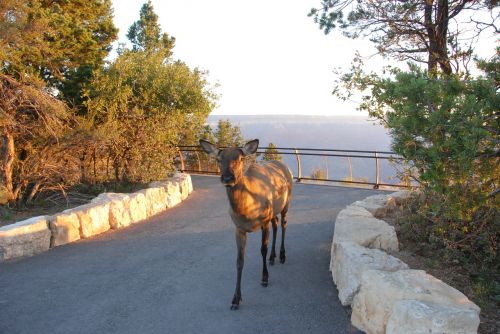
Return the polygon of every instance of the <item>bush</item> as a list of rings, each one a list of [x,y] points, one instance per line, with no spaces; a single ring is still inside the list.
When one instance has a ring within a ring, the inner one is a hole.
[[[421,219],[416,220],[412,229],[418,232],[423,239],[439,244],[484,268],[498,270],[498,243],[500,239],[500,160],[500,121],[499,70],[500,48],[492,60],[479,62],[480,67],[487,73],[483,76],[473,78],[454,75],[432,77],[415,66],[410,65],[410,71],[390,70],[390,78],[382,78],[375,73],[365,74],[361,60],[357,58],[351,72],[343,76],[340,83],[346,89],[348,98],[354,89],[370,92],[364,98],[360,108],[386,125],[393,139],[392,149],[406,159],[406,176],[419,182],[424,198],[418,211]]]
[[[185,138],[200,131],[206,118],[213,108],[215,96],[209,91],[203,73],[196,70],[192,71],[182,62],[171,62],[165,59],[162,53],[150,53],[143,51],[125,51],[108,68],[98,72],[87,94],[89,114],[83,120],[82,133],[88,135],[94,145],[83,145],[79,153],[86,167],[97,161],[107,173],[95,176],[101,181],[112,177],[116,180],[143,182],[164,178],[175,170],[174,159],[177,153],[176,144],[186,142]]]

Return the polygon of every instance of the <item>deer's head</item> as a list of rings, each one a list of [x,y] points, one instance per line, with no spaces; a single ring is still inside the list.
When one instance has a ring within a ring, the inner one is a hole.
[[[219,164],[221,172],[221,181],[225,186],[229,187],[233,186],[240,181],[243,176],[243,161],[245,156],[255,153],[258,148],[259,140],[255,139],[246,143],[242,148],[234,147],[222,149],[218,149],[215,145],[205,140],[200,140],[199,142],[202,149],[210,156],[216,158]]]

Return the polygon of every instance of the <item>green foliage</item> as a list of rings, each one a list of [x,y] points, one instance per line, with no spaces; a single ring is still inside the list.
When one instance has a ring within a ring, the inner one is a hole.
[[[191,71],[183,62],[165,63],[163,53],[148,53],[144,51],[126,51],[121,55],[106,69],[99,72],[92,83],[92,90],[88,91],[89,120],[97,129],[94,133],[95,138],[101,142],[100,147],[106,150],[115,165],[115,177],[138,181],[147,181],[164,177],[173,170],[172,162],[175,155],[175,146],[201,129],[204,121],[213,108],[215,96],[208,89],[203,73],[197,70]]]
[[[111,4],[111,0],[85,0],[63,1],[23,0],[4,0],[0,5],[0,68],[2,72],[24,82],[31,82],[42,79],[50,86],[58,89],[66,101],[79,107],[82,103],[81,94],[83,88],[89,81],[94,70],[103,64],[104,60],[111,48],[111,44],[116,37],[117,31],[113,24]]]
[[[211,125],[205,125],[202,130],[198,137],[200,138],[198,139],[203,139],[208,141],[212,143],[215,143],[216,139],[215,140],[215,135],[210,126]],[[196,144],[197,146],[197,143]]]
[[[133,50],[121,49],[117,58],[104,68],[104,60],[117,33],[112,21],[111,0],[46,1],[42,0],[5,0],[0,3],[0,202],[24,199],[29,202],[40,191],[63,190],[79,182],[94,189],[114,183],[116,187],[163,178],[174,170],[177,143],[194,143],[202,130],[207,116],[213,109],[217,98],[206,80],[206,73],[171,59],[174,39],[162,33],[150,1],[143,6],[139,20],[133,24],[128,35],[133,45]]]
[[[266,149],[262,158],[262,160],[267,161],[282,161],[282,157],[278,150],[277,151],[277,146],[273,143],[269,143],[268,147]]]
[[[244,145],[244,140],[241,131],[240,127],[237,125],[232,125],[229,119],[227,120],[219,120],[216,128],[214,132],[214,135],[216,142],[215,144],[219,147],[234,147],[234,146],[238,147]]]
[[[406,177],[420,183],[423,199],[408,222],[401,226],[401,232],[413,236],[416,242],[430,245],[435,249],[441,249],[455,258],[465,259],[478,270],[484,270],[497,275],[499,269],[498,244],[500,240],[500,120],[498,111],[500,107],[500,47],[492,60],[478,60],[478,65],[486,74],[475,79],[470,75],[468,66],[472,64],[473,46],[481,33],[495,27],[496,17],[491,13],[489,22],[479,18],[487,11],[498,5],[498,1],[385,1],[322,0],[320,8],[313,9],[310,14],[326,33],[337,28],[350,38],[369,37],[382,56],[412,62],[408,71],[385,68],[382,75],[365,72],[361,56],[357,53],[350,71],[340,77],[334,94],[344,100],[348,99],[357,91],[364,94],[359,108],[386,125],[393,139],[392,150],[406,158]],[[471,23],[459,23],[458,18],[466,12]],[[478,290],[492,292],[491,286],[481,283]],[[427,71],[420,70],[416,63],[427,64]]]
[[[132,25],[129,29],[127,36],[132,43],[134,51],[142,51],[157,52],[162,51],[166,58],[172,56],[172,50],[175,44],[175,38],[170,36],[166,33],[161,34],[161,29],[158,23],[158,17],[154,11],[150,0],[143,5],[140,11],[140,19],[132,24]]]
[[[326,171],[320,168],[314,168],[312,172],[310,177],[313,179],[319,179],[317,180],[323,179],[327,179],[327,176]]]
[[[407,159],[412,168],[406,172],[419,182],[426,198],[421,211],[425,224],[418,227],[429,239],[436,240],[450,249],[458,250],[486,265],[498,260],[498,242],[500,238],[499,192],[500,168],[499,158],[500,154],[500,121],[498,113],[500,109],[500,98],[498,92],[498,70],[499,54],[489,61],[482,61],[482,67],[488,71],[485,76],[474,79],[464,80],[457,75],[433,79],[413,65],[408,72],[392,69],[390,78],[383,78],[363,72],[361,62],[352,68],[352,72],[342,78],[344,88],[363,90],[368,93],[364,98],[360,108],[379,120],[388,127],[393,139],[392,149]]]
[[[175,170],[174,159],[177,154],[176,144],[194,144],[198,133],[202,131],[205,120],[214,107],[217,96],[212,91],[205,78],[206,74],[198,69],[192,70],[181,61],[173,62],[171,58],[174,39],[163,33],[157,22],[159,18],[154,12],[150,1],[142,6],[140,13],[140,19],[131,26],[127,35],[133,44],[133,50],[122,50],[116,60],[97,73],[86,94],[89,113],[82,122],[82,133],[87,134],[93,145],[84,145],[80,150],[80,156],[84,159],[98,160],[107,174],[93,177],[107,180],[110,176],[108,170],[111,166],[116,181],[141,182],[164,178]]]
[[[494,30],[495,16],[491,9],[498,5],[497,1],[470,1],[466,0],[452,1],[423,1],[419,0],[399,1],[366,1],[344,0],[321,0],[320,6],[313,8],[309,14],[326,34],[337,28],[350,38],[368,37],[382,56],[388,56],[395,59],[422,63],[426,64],[430,75],[438,72],[438,67],[444,73],[449,74],[463,70],[467,70],[467,65],[471,58],[474,44],[480,34],[489,29]],[[461,16],[466,15],[472,24],[464,24],[471,34],[465,34],[463,24],[449,24]]]
[[[210,125],[206,125],[196,133],[196,143],[187,143],[193,145],[198,145],[198,140],[203,139],[215,144],[219,147],[226,147],[243,146],[244,140],[242,136],[240,127],[236,125],[232,125],[229,119],[227,120],[219,120],[216,128],[212,129]],[[193,152],[185,152],[185,162],[187,165],[187,169],[201,170],[213,172],[217,172],[218,168],[218,165],[216,160],[208,156],[205,152],[200,153],[195,151]],[[250,161],[255,161],[255,156],[246,157],[247,162]]]

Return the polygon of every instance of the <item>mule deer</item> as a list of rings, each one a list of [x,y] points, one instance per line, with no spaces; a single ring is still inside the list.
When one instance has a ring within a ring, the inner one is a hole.
[[[200,147],[211,156],[217,158],[221,171],[221,182],[225,186],[230,204],[230,216],[236,228],[235,233],[237,249],[237,280],[235,292],[230,309],[234,310],[238,309],[241,299],[241,278],[244,261],[247,233],[262,229],[262,236],[261,253],[263,261],[262,279],[261,283],[265,288],[268,284],[268,271],[266,263],[270,230],[271,224],[273,229],[273,238],[269,264],[273,266],[276,255],[275,247],[278,221],[278,215],[281,214],[281,220],[282,234],[280,252],[280,263],[284,263],[286,258],[284,245],[287,222],[287,214],[291,197],[293,178],[291,173],[287,166],[277,161],[270,161],[264,164],[253,163],[244,171],[243,163],[244,157],[257,152],[259,141],[255,139],[247,143],[241,148],[232,147],[220,150],[208,141],[200,140]]]

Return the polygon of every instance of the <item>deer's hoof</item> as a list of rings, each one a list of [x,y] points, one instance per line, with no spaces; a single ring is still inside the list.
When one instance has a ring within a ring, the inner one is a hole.
[[[269,261],[269,265],[274,265],[275,261],[275,259],[274,258],[270,258]]]
[[[281,264],[285,263],[286,259],[285,253],[284,252],[280,254],[280,262]]]
[[[238,310],[239,308],[239,304],[242,300],[243,299],[239,296],[235,295],[233,298],[231,308],[229,309],[234,310]]]
[[[268,285],[268,281],[263,281],[265,280],[261,281],[261,285],[264,287],[267,287]]]

